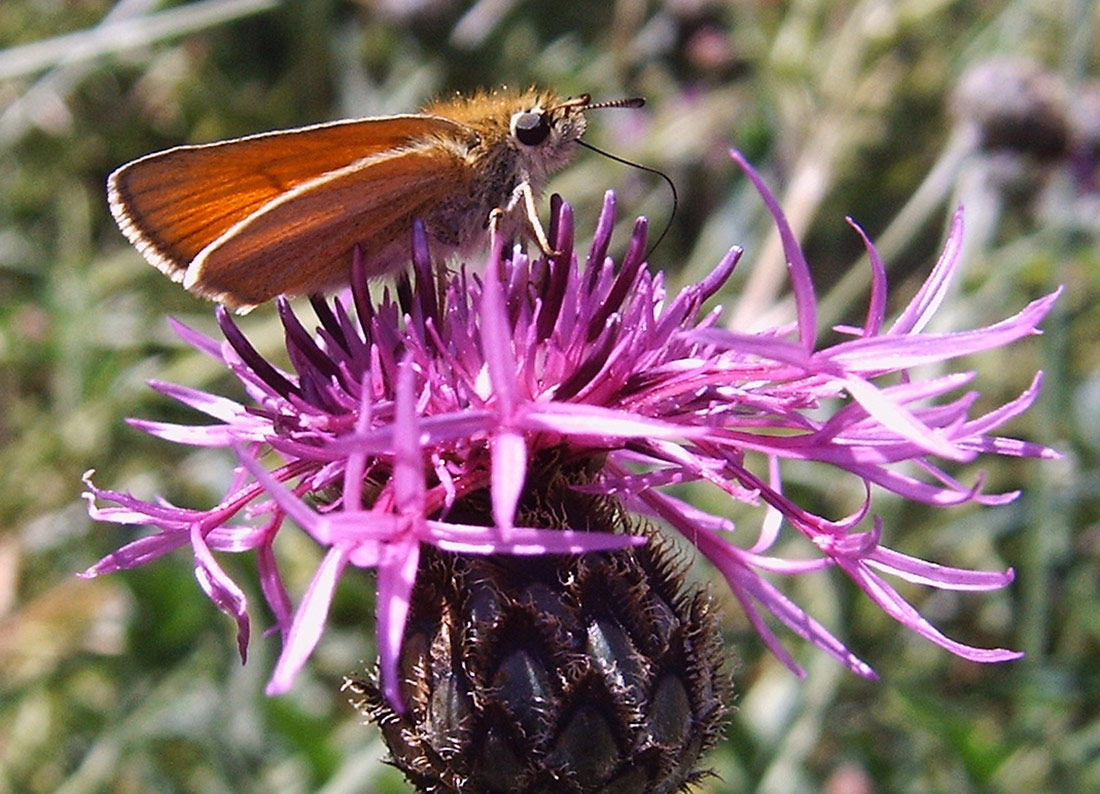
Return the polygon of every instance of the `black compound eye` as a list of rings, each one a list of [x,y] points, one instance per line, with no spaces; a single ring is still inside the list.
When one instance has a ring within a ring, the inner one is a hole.
[[[527,146],[535,146],[544,142],[549,135],[551,130],[549,121],[546,113],[539,111],[526,111],[517,113],[513,116],[511,125],[513,134],[519,142]]]

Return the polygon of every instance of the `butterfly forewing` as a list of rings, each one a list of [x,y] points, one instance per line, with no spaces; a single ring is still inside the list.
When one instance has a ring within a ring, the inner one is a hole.
[[[193,259],[228,230],[301,185],[375,155],[401,149],[434,137],[445,136],[461,140],[471,134],[464,125],[434,115],[412,115],[336,122],[212,144],[179,147],[137,160],[115,171],[107,181],[111,210],[126,235],[154,265],[179,281]],[[271,137],[279,136],[278,146],[272,146]]]
[[[183,281],[187,288],[238,307],[257,305],[279,294],[299,295],[346,282],[354,246],[360,246],[373,273],[389,268],[388,256],[406,260],[413,218],[430,219],[433,209],[444,204],[450,195],[464,191],[468,173],[458,153],[444,147],[422,147],[371,157],[303,183],[267,203],[231,227],[197,254]]]

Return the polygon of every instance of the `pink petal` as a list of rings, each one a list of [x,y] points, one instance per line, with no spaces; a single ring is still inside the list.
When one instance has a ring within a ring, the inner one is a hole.
[[[265,691],[269,695],[283,694],[290,689],[297,674],[313,651],[321,636],[336,586],[347,563],[347,551],[339,547],[331,547],[320,564],[296,612],[271,679]]]

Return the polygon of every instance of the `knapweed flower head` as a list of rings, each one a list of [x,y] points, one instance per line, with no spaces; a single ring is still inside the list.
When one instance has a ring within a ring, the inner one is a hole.
[[[349,567],[376,569],[380,669],[387,700],[400,711],[397,683],[401,642],[423,547],[466,555],[559,555],[625,548],[645,541],[640,536],[516,518],[527,477],[544,477],[548,458],[586,467],[585,481],[575,486],[679,533],[718,569],[766,644],[793,672],[804,674],[772,629],[778,622],[864,677],[875,673],[771,580],[836,567],[898,622],[965,659],[988,663],[1016,659],[1014,650],[976,648],[947,637],[920,615],[882,575],[947,590],[992,590],[1012,582],[1012,571],[969,571],[913,558],[882,545],[887,530],[870,509],[877,488],[931,505],[1002,504],[1017,494],[988,494],[954,479],[936,461],[967,462],[983,454],[1055,458],[1049,448],[995,434],[998,428],[1028,408],[1038,393],[1040,376],[1018,399],[976,416],[972,372],[949,370],[948,361],[1006,345],[1035,333],[1058,293],[1034,301],[1014,316],[987,327],[950,333],[924,332],[959,263],[963,213],[954,215],[945,249],[927,281],[893,323],[885,323],[886,282],[883,264],[864,236],[874,282],[863,326],[842,328],[846,341],[819,346],[815,300],[809,269],[777,202],[757,174],[735,153],[762,196],[781,233],[797,314],[791,326],[750,334],[722,329],[720,309],[703,310],[732,273],[742,252],[734,247],[704,280],[668,297],[662,278],[644,262],[646,222],[639,218],[621,264],[608,258],[615,198],[608,193],[584,262],[574,243],[574,219],[568,204],[554,204],[551,234],[559,253],[535,260],[493,238],[485,270],[436,276],[422,230],[414,230],[411,259],[416,280],[372,304],[361,261],[354,262],[351,292],[331,302],[312,301],[321,325],[311,335],[285,300],[279,303],[292,373],[262,359],[223,309],[218,309],[222,343],[175,323],[185,341],[223,363],[241,380],[253,404],[160,382],[152,387],[215,420],[194,427],[135,420],[133,425],[174,443],[231,448],[241,464],[223,500],[212,509],[190,509],[87,485],[92,516],[101,520],[156,528],[90,567],[87,577],[144,564],[180,547],[190,546],[197,578],[208,596],[237,622],[241,655],[248,644],[249,622],[245,594],[218,563],[218,554],[255,551],[262,589],[283,641],[268,692],[285,692],[321,637],[335,587]],[[832,519],[806,510],[783,491],[783,462],[807,461],[865,483],[866,500],[853,514]],[[291,595],[284,584],[273,544],[291,520],[326,551],[307,592]],[[683,483],[702,483],[732,502],[761,506],[760,532],[744,542],[723,510],[708,512],[667,492]],[[808,537],[816,556],[792,561],[768,553],[784,530]],[[474,523],[457,505],[481,493],[489,520]]]

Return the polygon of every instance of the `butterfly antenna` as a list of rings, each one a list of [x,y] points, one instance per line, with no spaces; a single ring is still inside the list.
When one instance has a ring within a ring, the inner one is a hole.
[[[593,103],[590,94],[583,94],[566,99],[547,110],[552,111],[567,108],[578,108],[584,110],[612,108],[639,108],[645,106],[646,100],[642,97],[631,97]]]
[[[585,110],[608,108],[640,108],[644,106],[646,102],[645,97],[631,97],[629,98],[623,98],[595,103],[587,102],[584,106]]]

